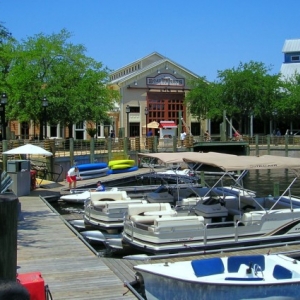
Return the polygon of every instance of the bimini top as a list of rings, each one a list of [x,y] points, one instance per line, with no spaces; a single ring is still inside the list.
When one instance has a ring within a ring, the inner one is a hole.
[[[212,152],[207,153],[198,153],[193,157],[183,157],[184,162],[191,162],[204,164],[220,168],[225,171],[251,170],[270,169],[283,169],[300,170],[300,158],[286,157],[270,155],[256,156],[240,156],[227,154],[223,154]]]
[[[169,153],[163,152],[165,153],[139,153],[140,156],[156,158],[160,160],[164,163],[179,163],[183,162],[190,163],[197,163],[217,167],[225,171],[251,170],[268,169],[287,169],[296,170],[300,171],[300,158],[284,157],[280,156],[268,155],[264,155],[259,157],[255,156],[239,156],[235,155],[212,152],[205,153],[193,152],[181,152]]]
[[[184,157],[189,157],[189,155],[193,154],[197,154],[193,152],[163,152],[161,153],[139,153],[138,155],[142,157],[156,158],[160,160],[161,162],[166,164],[177,163],[181,163],[185,162],[183,160]]]

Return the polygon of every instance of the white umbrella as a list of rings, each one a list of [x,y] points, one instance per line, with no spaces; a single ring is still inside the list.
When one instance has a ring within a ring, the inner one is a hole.
[[[19,147],[3,152],[3,154],[14,155],[20,154],[33,155],[37,155],[50,156],[54,155],[52,153],[48,151],[41,147],[30,144],[26,144],[24,145]]]

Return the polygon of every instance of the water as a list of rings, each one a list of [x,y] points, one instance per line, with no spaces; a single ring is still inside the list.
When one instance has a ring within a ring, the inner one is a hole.
[[[282,194],[295,177],[293,172],[286,170],[254,170],[249,172],[244,178],[243,183],[245,188],[256,192],[258,197],[264,197],[268,195],[274,195],[274,187],[279,185],[279,190],[280,194]],[[61,202],[56,203],[52,203],[52,206],[62,215],[73,213],[77,213],[79,218],[83,217],[83,204],[77,204]],[[300,181],[296,181],[291,189],[291,195],[300,197]],[[103,246],[93,246],[99,253],[100,255],[107,256],[107,252]],[[206,180],[208,184],[211,185],[215,182],[216,178],[210,178]],[[224,185],[228,185],[233,184],[232,179],[230,182],[227,178],[224,183]]]

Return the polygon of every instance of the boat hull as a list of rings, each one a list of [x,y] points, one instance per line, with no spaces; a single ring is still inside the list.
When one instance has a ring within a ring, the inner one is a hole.
[[[262,299],[267,300],[294,300],[299,299],[299,293],[300,283],[290,284],[271,284],[260,286],[255,281],[255,286],[235,285],[234,287],[231,285],[203,283],[188,282],[187,280],[176,280],[163,276],[159,276],[141,271],[138,272],[142,274],[145,284],[145,289],[147,300],[170,299],[176,299],[180,300],[184,299],[195,300],[210,300],[214,299],[223,300],[239,300],[243,299],[250,300]],[[170,286],[171,288],[166,288]]]
[[[279,300],[294,300],[299,298],[298,292],[300,283],[300,270],[299,261],[293,259],[283,255],[272,255],[240,255],[218,258],[220,257],[205,258],[172,263],[159,263],[138,265],[133,268],[137,271],[138,281],[144,284],[145,293],[148,300],[165,299],[194,299],[209,300],[213,299],[224,300],[253,300],[258,299]]]

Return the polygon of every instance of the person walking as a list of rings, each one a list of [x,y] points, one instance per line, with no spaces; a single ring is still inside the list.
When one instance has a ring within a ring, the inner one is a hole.
[[[74,190],[76,188],[77,176],[80,180],[82,179],[80,175],[78,167],[75,166],[75,167],[70,168],[68,172],[67,171],[67,176],[66,180],[69,184],[69,189],[73,188],[72,187],[72,183],[73,185]]]

